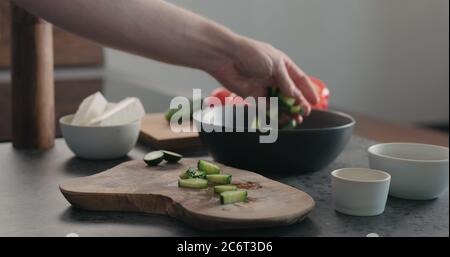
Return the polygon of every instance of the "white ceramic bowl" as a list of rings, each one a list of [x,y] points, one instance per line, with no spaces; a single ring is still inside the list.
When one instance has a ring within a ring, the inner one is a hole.
[[[63,136],[68,146],[76,156],[87,159],[102,160],[119,158],[127,154],[135,145],[138,139],[140,128],[140,120],[137,120],[131,123],[117,126],[92,126],[94,127],[72,125],[73,114],[60,118],[59,122]]]
[[[374,169],[379,169],[384,170],[392,176],[392,180],[390,190],[390,195],[395,197],[414,200],[425,200],[437,198],[448,188],[449,180],[449,149],[446,147],[432,145],[412,143],[385,143],[372,146],[368,149],[370,167]]]
[[[331,173],[332,179],[332,191],[334,203],[336,211],[349,215],[360,216],[373,216],[378,215],[384,212],[385,207],[389,190],[390,180],[391,176],[387,173],[382,171],[364,168],[346,168],[336,170]]]

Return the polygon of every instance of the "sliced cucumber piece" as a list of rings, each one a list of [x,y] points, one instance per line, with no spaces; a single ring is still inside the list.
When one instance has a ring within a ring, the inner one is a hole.
[[[210,174],[219,174],[221,170],[218,166],[214,164],[203,160],[199,160],[198,163],[198,168],[200,171],[204,171],[207,175]]]
[[[151,166],[155,166],[159,164],[163,159],[164,157],[164,153],[161,151],[153,151],[151,152],[146,154],[143,159],[146,163],[147,165]]]
[[[279,100],[285,105],[291,107],[289,106],[293,106],[295,103],[295,98],[291,97],[288,97],[280,94],[279,96]]]
[[[182,172],[179,176],[180,179],[186,179],[190,178],[188,173],[186,172]]]
[[[199,178],[206,179],[206,173],[202,171],[196,170],[194,173],[190,174],[190,177],[195,178]]]
[[[196,168],[190,167],[189,166],[188,170],[187,170],[181,174],[180,173],[180,178],[184,179],[189,178],[200,178],[205,179],[206,177],[206,173],[202,171],[197,170]]]
[[[170,163],[176,163],[183,158],[183,156],[177,153],[169,151],[163,150],[162,151],[164,155],[163,159]]]
[[[302,106],[298,105],[296,106],[292,106],[290,109],[290,113],[292,114],[296,114],[303,115],[303,110]]]
[[[230,184],[232,179],[232,176],[227,174],[209,174],[211,175],[206,175],[206,179],[210,182],[217,184]]]
[[[220,203],[223,204],[227,204],[239,202],[246,202],[247,200],[247,191],[243,190],[237,190],[235,191],[228,191],[220,193]]]
[[[233,185],[218,185],[214,186],[214,192],[216,193],[220,193],[228,191],[235,191],[237,190],[237,186]]]
[[[291,119],[287,124],[282,127],[282,129],[293,129],[297,127],[297,121],[295,119]]]
[[[203,189],[208,187],[208,181],[204,179],[196,178],[190,178],[186,179],[179,179],[178,181],[178,185],[179,187],[188,188],[199,189]]]

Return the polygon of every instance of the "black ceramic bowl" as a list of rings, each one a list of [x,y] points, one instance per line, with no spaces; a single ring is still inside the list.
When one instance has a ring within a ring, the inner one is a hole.
[[[199,129],[200,138],[215,160],[223,164],[260,173],[273,173],[277,174],[298,173],[316,171],[326,167],[340,154],[350,139],[355,122],[351,116],[340,112],[330,111],[313,110],[310,116],[306,118],[301,126],[295,129],[278,130],[278,139],[273,143],[259,143],[261,133],[248,131],[242,132],[206,132],[204,128],[199,127],[200,123],[199,112],[197,112],[194,118],[196,124]],[[222,114],[222,106],[202,112],[209,112],[216,116],[221,114],[222,118],[207,122],[203,119],[203,125],[218,128],[225,130],[224,121],[231,118]]]

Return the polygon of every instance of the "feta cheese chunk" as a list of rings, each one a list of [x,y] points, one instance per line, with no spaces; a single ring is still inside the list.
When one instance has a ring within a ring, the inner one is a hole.
[[[108,102],[105,109],[105,112],[108,111],[117,105],[117,103],[112,102]]]
[[[145,110],[142,104],[138,98],[132,97],[128,97],[112,106],[106,110],[103,114],[90,121],[88,125],[91,126],[112,126],[130,123],[140,119],[145,115]]]
[[[72,125],[82,126],[86,126],[95,118],[103,114],[104,113],[108,102],[100,92],[97,92],[84,99],[78,108],[76,112],[72,121]]]

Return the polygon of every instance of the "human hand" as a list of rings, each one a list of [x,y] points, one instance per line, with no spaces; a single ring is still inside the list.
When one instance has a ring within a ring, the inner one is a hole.
[[[241,38],[238,42],[235,51],[231,58],[224,60],[219,67],[208,72],[214,77],[225,87],[231,91],[243,97],[252,96],[266,96],[268,86],[278,87],[285,96],[295,97],[297,104],[301,105],[304,109],[304,115],[309,115],[312,106],[319,102],[319,96],[318,96],[313,83],[305,73],[284,53],[268,44],[246,38]],[[301,122],[301,117],[298,116],[296,121]]]

